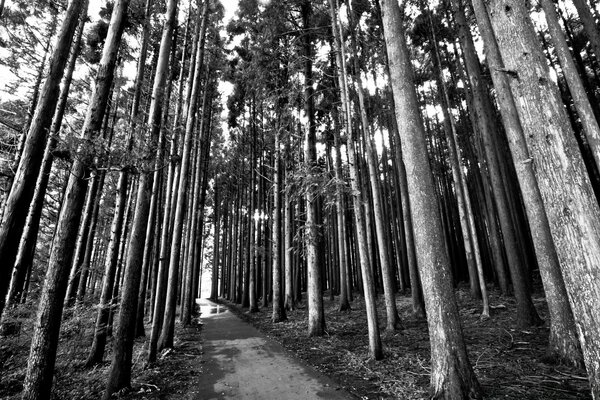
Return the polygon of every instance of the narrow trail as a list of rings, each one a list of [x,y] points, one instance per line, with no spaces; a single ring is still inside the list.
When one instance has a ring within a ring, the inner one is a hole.
[[[329,399],[355,399],[352,395],[342,390],[332,380],[294,358],[285,351],[281,345],[266,337],[256,329],[233,314],[224,306],[216,304],[203,298],[200,303],[203,343],[203,371],[199,391],[205,400],[220,399],[292,400]]]

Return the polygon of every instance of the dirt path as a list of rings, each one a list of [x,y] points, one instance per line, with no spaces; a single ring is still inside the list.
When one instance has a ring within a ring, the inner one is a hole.
[[[257,330],[233,314],[225,307],[204,299],[200,302],[203,343],[203,370],[198,392],[202,394],[201,399],[254,399],[258,400],[279,399],[299,400],[320,399],[355,399],[350,394],[340,389],[333,381],[311,368],[294,359],[277,343],[267,338]]]

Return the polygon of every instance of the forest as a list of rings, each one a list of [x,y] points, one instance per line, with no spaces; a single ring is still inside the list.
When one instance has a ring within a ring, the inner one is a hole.
[[[356,399],[600,399],[600,3],[593,0],[0,0],[0,399],[213,398],[178,397],[189,368],[201,368],[203,331],[199,297],[221,304],[327,376]],[[197,380],[211,371],[199,369]]]

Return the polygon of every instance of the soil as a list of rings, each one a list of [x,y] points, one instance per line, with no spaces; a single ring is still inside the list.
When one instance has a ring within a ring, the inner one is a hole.
[[[336,301],[325,295],[327,334],[321,337],[307,337],[306,306],[302,301],[295,310],[288,311],[288,321],[272,324],[270,307],[251,314],[236,305],[225,303],[239,316],[279,343],[291,354],[334,380],[336,385],[360,399],[428,399],[430,356],[426,321],[415,320],[411,312],[410,297],[399,295],[397,301],[403,324],[403,330],[382,335],[385,357],[381,362],[369,359],[364,301],[356,296],[350,312],[338,312]],[[493,290],[490,294],[491,319],[480,320],[480,302],[471,299],[466,289],[458,288],[457,294],[466,342],[471,362],[483,388],[485,399],[563,400],[591,399],[585,371],[568,366],[548,364],[543,362],[548,335],[548,325],[525,330],[515,329],[515,306],[513,298],[501,296]],[[148,366],[144,363],[146,351],[143,338],[138,339],[135,346],[132,389],[118,396],[122,399],[164,399],[183,400],[204,398],[199,390],[205,369],[202,325],[196,323],[190,327],[177,327],[175,347],[160,354],[156,364]],[[95,399],[101,397],[109,366],[111,342],[104,363],[93,369],[84,369],[83,365],[90,345],[95,312],[91,303],[66,311],[61,334],[52,399]],[[35,304],[28,304],[11,313],[10,321],[20,327],[17,334],[0,337],[0,399],[18,399],[22,387],[32,330],[30,314],[35,312]],[[542,318],[548,314],[543,296],[536,294],[534,301]],[[385,308],[381,295],[377,304],[380,326],[385,326]]]

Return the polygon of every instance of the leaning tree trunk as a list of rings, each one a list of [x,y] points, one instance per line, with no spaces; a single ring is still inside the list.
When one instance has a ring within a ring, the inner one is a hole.
[[[558,17],[554,3],[549,0],[542,0],[541,4],[545,13],[549,31],[565,78],[584,131],[596,165],[600,167],[600,129],[588,97],[576,67],[561,27],[558,21]]]
[[[525,4],[517,0],[495,0],[488,2],[489,14],[503,60],[513,96],[518,99],[517,106],[531,158],[527,161],[534,163],[536,177],[546,211],[577,328],[593,396],[600,399],[600,342],[598,338],[600,330],[600,283],[597,278],[597,269],[600,264],[600,211],[593,192],[556,84],[551,80],[546,60],[537,38]]]
[[[75,239],[83,206],[89,172],[89,168],[86,164],[86,157],[73,162],[57,224],[45,281],[40,299],[24,384],[23,399],[44,399],[50,397],[63,306],[63,302],[66,292],[70,264],[72,260]],[[93,92],[82,131],[82,138],[90,142],[100,130],[112,85],[119,46],[124,28],[129,0],[120,0],[115,4],[108,33]]]
[[[150,207],[149,190],[152,186],[153,177],[151,171],[145,171],[141,176],[138,185],[136,205],[125,268],[118,328],[116,333],[112,359],[107,385],[103,398],[108,400],[114,392],[131,385],[131,377],[133,343],[135,335],[136,309],[140,283],[148,215]],[[147,126],[150,132],[151,148],[155,148],[159,140],[163,101],[174,28],[176,23],[177,0],[169,0],[167,6],[153,88]]]
[[[110,237],[106,251],[102,288],[91,349],[85,364],[87,368],[102,362],[108,332],[114,286],[119,252],[119,245],[122,235],[127,198],[127,190],[129,183],[130,166],[123,166],[118,179],[115,204],[110,232]],[[151,6],[151,0],[147,0],[142,42],[134,86],[134,93],[130,117],[130,123],[126,149],[128,153],[132,150],[134,137],[133,133],[136,129],[144,75],[149,37],[149,21]]]
[[[426,141],[414,86],[412,66],[402,26],[403,22],[402,13],[397,3],[392,0],[382,0],[384,32],[390,66],[391,81],[395,102],[396,116],[400,130],[403,157],[410,172],[407,176],[411,208],[414,223],[415,242],[423,287],[430,335],[432,368],[431,373],[432,398],[451,399],[481,398],[481,389],[469,362],[462,334],[456,301],[453,292],[449,258],[444,244],[445,240],[435,193],[433,178],[429,163]]]
[[[60,30],[50,64],[50,69],[41,91],[40,97],[27,137],[25,144],[10,192],[6,200],[0,226],[0,258],[2,262],[0,266],[0,317],[3,310],[17,251],[26,220],[30,204],[34,194],[36,181],[40,171],[48,129],[51,124],[55,108],[58,100],[60,83],[67,62],[72,41],[79,19],[80,15],[85,8],[86,0],[75,0],[70,3]]]
[[[35,190],[27,218],[26,226],[23,232],[19,249],[15,262],[15,273],[11,281],[11,287],[7,299],[11,303],[17,303],[21,297],[28,272],[32,267],[39,230],[45,195],[49,180],[54,156],[53,152],[56,147],[68,98],[72,78],[78,56],[80,52],[82,35],[87,18],[80,16],[76,37],[70,51],[65,73],[62,81],[60,94],[50,129],[49,137],[47,142],[35,187]]]
[[[491,25],[483,3],[475,1],[473,5],[482,37],[485,43],[485,50],[495,88],[498,95],[498,100],[523,199],[530,227],[547,300],[550,320],[550,334],[548,350],[548,357],[561,359],[576,365],[581,364],[581,355],[572,311],[570,306],[548,220],[536,178],[519,117],[510,89],[507,75],[503,72],[504,66]]]
[[[574,4],[577,10],[580,19],[583,25],[586,34],[590,42],[593,51],[596,58],[596,62],[600,64],[600,31],[598,30],[598,26],[590,8],[589,1],[585,0],[573,0],[573,4]]]
[[[533,303],[525,274],[525,260],[521,257],[515,228],[510,213],[509,201],[502,178],[500,160],[496,148],[498,141],[495,137],[497,131],[493,125],[491,119],[486,117],[484,110],[492,108],[485,105],[484,101],[489,101],[487,95],[484,91],[483,80],[477,78],[478,68],[468,63],[467,67],[474,96],[476,115],[482,138],[484,153],[487,161],[490,180],[492,185],[491,190],[497,206],[498,216],[501,228],[511,278],[517,303],[517,325],[523,327],[537,325],[542,323]]]

